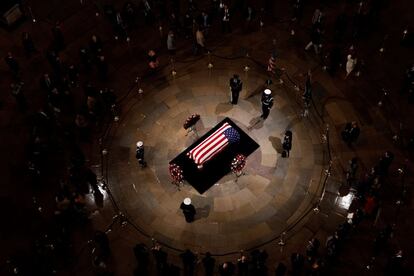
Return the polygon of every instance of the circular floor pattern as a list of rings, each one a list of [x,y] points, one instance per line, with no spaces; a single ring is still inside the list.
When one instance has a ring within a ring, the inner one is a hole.
[[[228,103],[228,81],[234,71],[216,68],[212,72],[204,71],[194,71],[170,80],[166,80],[160,85],[149,89],[142,100],[132,96],[128,108],[112,135],[109,158],[109,183],[116,201],[132,222],[149,235],[170,246],[181,249],[189,248],[201,252],[209,251],[215,254],[224,254],[250,248],[267,241],[280,234],[288,227],[295,223],[314,201],[318,192],[324,161],[323,147],[319,134],[308,120],[303,120],[298,114],[298,107],[281,85],[274,85],[275,103],[270,116],[264,123],[260,123],[249,129],[258,119],[261,113],[260,104],[260,94],[253,91],[259,91],[266,77],[252,72],[247,76],[240,72],[245,84],[238,105],[233,106]],[[206,192],[201,195],[188,184],[184,184],[180,190],[172,184],[168,172],[168,162],[194,142],[196,138],[192,135],[186,136],[182,124],[191,113],[198,113],[202,118],[197,127],[201,136],[213,127],[225,117],[229,117],[261,146],[247,159],[246,174],[235,181],[235,175],[228,174]],[[197,211],[196,220],[192,223],[186,223],[179,207],[184,197],[190,197]],[[293,130],[293,149],[289,158],[281,158],[281,140],[286,129]],[[138,166],[135,157],[135,144],[139,139],[144,141],[148,167],[143,169]]]

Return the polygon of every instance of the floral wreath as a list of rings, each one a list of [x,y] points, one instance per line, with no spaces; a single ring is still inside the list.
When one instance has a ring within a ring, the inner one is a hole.
[[[231,163],[231,168],[232,172],[236,174],[240,174],[245,166],[246,164],[246,156],[245,156],[241,154],[237,154],[235,158],[234,157]]]
[[[174,184],[178,184],[183,182],[184,180],[183,171],[180,166],[176,165],[178,164],[171,163],[169,166],[169,172]]]
[[[183,126],[184,129],[187,129],[191,127],[195,124],[196,124],[199,119],[200,119],[200,115],[198,114],[193,114],[187,118]]]

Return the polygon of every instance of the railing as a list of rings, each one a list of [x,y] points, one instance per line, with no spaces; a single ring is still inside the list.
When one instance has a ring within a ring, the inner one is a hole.
[[[320,205],[324,198],[326,185],[332,172],[332,158],[329,135],[329,127],[326,127],[323,116],[318,112],[313,102],[313,111],[307,120],[310,120],[319,128],[321,136],[321,142],[325,145],[323,151],[323,162],[325,166],[321,172],[321,178],[319,182],[318,194],[312,195],[309,205],[299,217],[280,233],[275,233],[275,236],[267,241],[245,250],[249,251],[254,249],[276,241],[284,244],[295,227],[301,223],[306,217],[313,213],[318,213],[321,207]],[[110,174],[110,170],[108,165],[111,143],[113,138],[113,134],[122,120],[122,115],[120,120],[114,121],[115,116],[119,116],[119,114],[112,114],[111,118],[107,122],[107,126],[100,139],[101,178],[101,182],[107,192],[112,203],[116,218],[122,217],[124,225],[128,224],[150,242],[154,242],[154,238],[143,230],[128,218],[127,211],[118,205],[116,198],[111,190],[111,186],[117,184],[109,182]],[[166,69],[169,65],[172,71],[177,72],[176,68],[177,64],[184,64],[193,63],[196,61],[205,60],[212,65],[212,57],[221,61],[236,60],[244,59],[254,63],[258,74],[266,74],[266,66],[247,54],[246,56],[240,56],[226,57],[209,51],[208,53],[200,57],[184,60],[175,59],[173,63],[166,65],[160,69]],[[138,78],[132,83],[129,90],[117,101],[116,105],[121,106],[128,104],[130,109],[145,96],[145,92],[140,93],[140,98],[131,92],[140,88],[140,84],[151,76],[147,75]],[[285,77],[289,83],[284,82],[285,87],[294,91],[300,90],[300,86],[294,81],[285,69],[278,77],[281,78]],[[186,248],[177,248],[158,240],[159,244],[173,251],[182,252]],[[239,251],[212,253],[213,256],[223,256],[239,254]],[[296,96],[295,98],[297,111],[301,109],[301,105]],[[178,79],[185,74],[173,74],[173,78]],[[208,66],[206,70],[214,70],[214,67]],[[205,251],[209,251],[206,247]]]

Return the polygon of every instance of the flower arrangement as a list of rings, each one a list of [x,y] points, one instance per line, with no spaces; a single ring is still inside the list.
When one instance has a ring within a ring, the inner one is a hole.
[[[245,156],[241,154],[237,154],[235,158],[232,160],[231,165],[231,169],[233,173],[237,174],[237,175],[242,173],[242,171],[246,164],[246,156]]]
[[[200,115],[198,114],[193,114],[187,118],[183,126],[183,128],[187,130],[189,128],[196,124],[200,118]]]
[[[179,165],[173,163],[169,165],[169,172],[174,184],[179,184],[183,182],[184,180],[183,171]]]

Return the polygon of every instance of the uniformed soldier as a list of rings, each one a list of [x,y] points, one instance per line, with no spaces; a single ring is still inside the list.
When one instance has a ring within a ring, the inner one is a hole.
[[[235,75],[230,79],[231,99],[231,104],[235,105],[238,101],[239,95],[242,89],[242,82],[237,74],[233,74]]]
[[[262,113],[261,118],[263,118],[265,120],[268,116],[273,105],[273,100],[274,100],[271,94],[271,90],[266,88],[262,94],[261,102],[262,104]]]
[[[194,221],[194,217],[196,213],[196,209],[195,208],[191,203],[191,199],[189,198],[185,198],[181,204],[180,207],[182,210],[186,220],[186,222],[190,223]]]
[[[146,163],[144,159],[144,145],[142,141],[138,141],[136,145],[136,158],[138,161],[138,162],[142,168],[146,167]]]
[[[291,131],[289,130],[288,129],[285,133],[282,145],[284,152],[283,154],[282,152],[283,157],[289,157],[291,148],[292,148],[292,136],[293,136]]]

